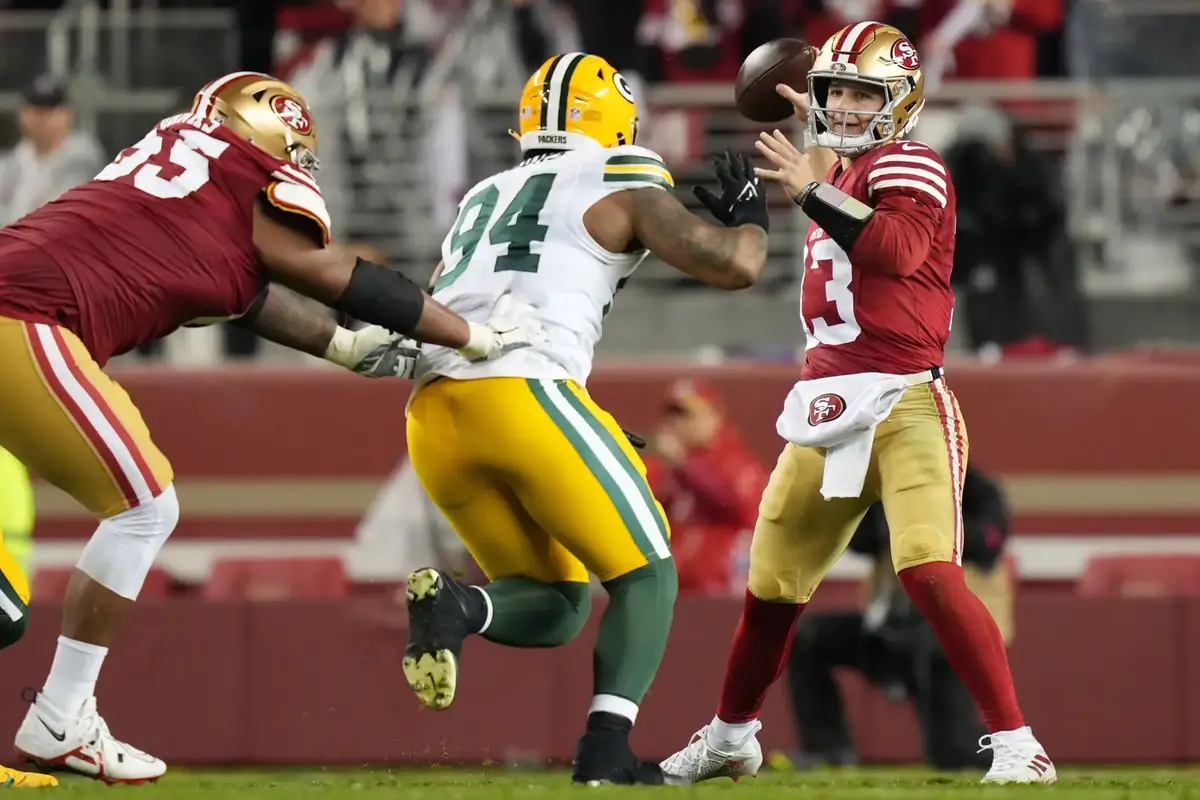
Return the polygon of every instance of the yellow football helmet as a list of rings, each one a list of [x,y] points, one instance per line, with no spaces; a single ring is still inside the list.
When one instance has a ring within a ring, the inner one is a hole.
[[[629,84],[605,59],[585,53],[567,53],[549,59],[530,77],[521,95],[518,118],[519,133],[510,131],[520,143],[522,151],[542,149],[573,149],[583,146],[611,147],[635,144],[638,122],[636,102]]]
[[[880,145],[907,135],[915,125],[924,104],[924,78],[917,50],[899,29],[878,22],[866,21],[847,26],[829,38],[821,49],[808,76],[810,102],[809,133],[818,146],[827,147],[844,156],[856,156]],[[877,112],[845,112],[827,107],[830,83],[835,80],[861,82],[884,92],[884,106]],[[843,125],[841,131],[834,130],[828,119],[829,111],[868,117],[860,134],[848,136]]]
[[[289,84],[265,74],[253,72],[237,72],[220,77],[205,86],[195,95],[191,113],[219,121],[266,152],[310,171],[317,169],[317,130],[305,99]]]

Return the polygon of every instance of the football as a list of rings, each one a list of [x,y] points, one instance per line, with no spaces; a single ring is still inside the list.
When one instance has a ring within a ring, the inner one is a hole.
[[[800,92],[807,92],[807,76],[819,51],[802,40],[785,38],[771,41],[756,48],[741,65],[735,84],[735,104],[740,114],[751,121],[763,123],[779,122],[791,116],[793,112],[791,104],[776,93],[775,86],[782,83]]]

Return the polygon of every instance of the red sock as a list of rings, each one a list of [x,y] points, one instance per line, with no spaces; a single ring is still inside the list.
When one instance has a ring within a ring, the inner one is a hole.
[[[951,666],[970,691],[990,732],[1013,730],[1025,726],[1017,700],[1006,651],[999,629],[984,604],[967,588],[961,567],[947,562],[934,562],[902,570],[898,576],[906,592],[931,625]]]
[[[731,646],[717,715],[720,720],[729,723],[743,723],[756,719],[768,689],[781,674],[787,662],[794,637],[795,622],[805,605],[788,602],[767,602],[756,597],[747,590],[742,613]]]

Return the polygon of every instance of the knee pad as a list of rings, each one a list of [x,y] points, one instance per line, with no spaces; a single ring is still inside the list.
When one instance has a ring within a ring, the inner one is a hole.
[[[130,600],[136,600],[148,573],[163,545],[176,527],[179,517],[179,505],[173,484],[169,484],[164,491],[150,501],[103,520],[85,547],[76,566],[91,578],[115,593]]]

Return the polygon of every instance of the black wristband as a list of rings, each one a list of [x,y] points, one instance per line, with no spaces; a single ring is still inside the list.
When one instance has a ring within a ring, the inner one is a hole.
[[[422,315],[426,294],[419,285],[400,273],[359,257],[350,279],[344,291],[332,307],[364,322],[379,325],[395,333],[409,336],[413,333]]]

